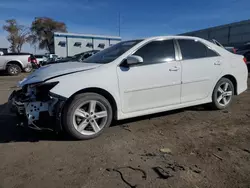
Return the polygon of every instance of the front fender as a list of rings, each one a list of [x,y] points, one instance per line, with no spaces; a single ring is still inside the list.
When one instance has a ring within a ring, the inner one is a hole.
[[[117,105],[118,109],[120,105],[120,97],[119,92],[118,81],[115,69],[113,71],[112,68],[107,67],[106,69],[100,70],[95,69],[76,73],[59,77],[52,79],[51,79],[46,82],[53,82],[57,81],[59,82],[55,87],[50,90],[50,92],[63,97],[65,98],[69,98],[80,91],[83,90],[91,88],[99,89],[104,90],[110,94],[114,99]]]

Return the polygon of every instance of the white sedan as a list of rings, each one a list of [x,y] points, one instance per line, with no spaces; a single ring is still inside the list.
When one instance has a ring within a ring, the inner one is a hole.
[[[28,126],[35,129],[50,129],[58,131],[64,130],[73,137],[77,139],[91,139],[101,134],[111,124],[112,120],[118,120],[202,104],[210,103],[214,109],[224,109],[230,105],[233,95],[239,95],[247,89],[247,83],[248,71],[243,56],[236,55],[210,42],[196,37],[174,36],[166,36],[164,37],[154,37],[143,40],[136,40],[124,41],[106,49],[81,62],[75,62],[50,65],[40,68],[19,83],[22,89],[13,93],[9,99],[13,105],[13,109],[20,115],[26,117]],[[48,120],[56,122],[47,124]]]

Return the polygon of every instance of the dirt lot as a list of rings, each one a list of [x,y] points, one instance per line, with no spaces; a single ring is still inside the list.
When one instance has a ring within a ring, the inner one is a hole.
[[[235,98],[230,109],[222,111],[209,111],[202,107],[195,107],[128,120],[120,122],[110,128],[102,135],[94,140],[84,141],[71,141],[49,132],[39,133],[16,126],[17,121],[14,116],[8,113],[6,102],[9,94],[15,87],[16,83],[23,75],[18,77],[0,76],[0,83],[0,187],[22,187],[29,188],[51,187],[55,188],[70,187],[88,188],[97,187],[113,188],[120,187],[181,187],[185,188],[194,187],[216,187],[221,188],[250,187],[250,90]]]

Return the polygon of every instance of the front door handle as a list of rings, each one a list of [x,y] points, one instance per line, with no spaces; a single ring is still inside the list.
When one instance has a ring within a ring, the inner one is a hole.
[[[217,61],[213,64],[216,65],[221,65],[221,61]]]
[[[176,66],[174,66],[174,67],[169,69],[169,71],[178,71],[180,68]]]

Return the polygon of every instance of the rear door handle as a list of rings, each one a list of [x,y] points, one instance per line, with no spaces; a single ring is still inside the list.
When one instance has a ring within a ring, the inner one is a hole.
[[[217,61],[213,64],[216,65],[221,65],[221,61]]]
[[[176,66],[174,67],[169,69],[169,71],[178,71],[180,68]]]

